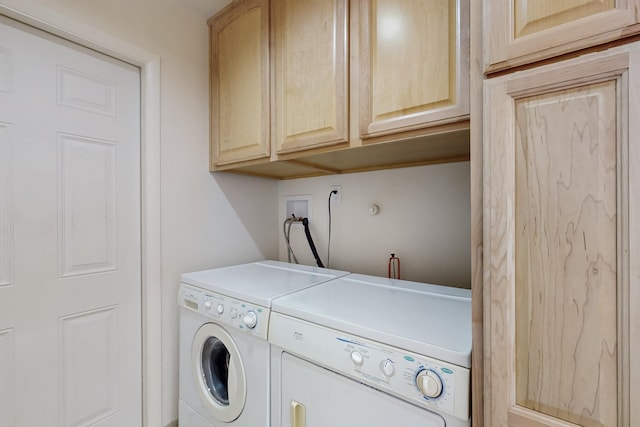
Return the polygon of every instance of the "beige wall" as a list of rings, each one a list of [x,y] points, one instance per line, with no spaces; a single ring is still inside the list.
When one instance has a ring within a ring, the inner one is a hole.
[[[28,12],[38,3],[66,16],[160,56],[161,66],[161,130],[162,314],[163,425],[172,424],[177,418],[178,383],[177,378],[178,337],[177,288],[180,274],[184,272],[260,259],[277,257],[277,182],[228,174],[209,174],[208,169],[208,32],[205,19],[172,0],[0,0],[2,4]],[[40,19],[47,20],[47,13]]]
[[[328,233],[328,194],[332,185],[342,185],[342,204],[332,206],[331,267],[349,271],[386,277],[390,252],[401,259],[401,279],[470,288],[471,279],[470,234],[470,195],[469,162],[457,163],[283,181],[279,187],[279,222],[284,221],[284,201],[287,196],[312,195],[312,210],[311,233],[321,258],[326,264]],[[315,264],[302,229],[291,229],[292,247],[302,264]],[[280,231],[280,259],[287,260],[285,243]],[[367,210],[372,203],[381,207],[378,215],[370,216]]]

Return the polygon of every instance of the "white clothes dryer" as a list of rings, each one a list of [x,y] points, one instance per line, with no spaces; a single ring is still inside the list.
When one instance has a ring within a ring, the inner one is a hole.
[[[270,422],[270,346],[267,340],[271,303],[274,298],[322,283],[349,273],[339,271],[272,261],[265,261],[191,273],[182,275],[178,299],[180,310],[179,421],[180,427],[268,427]]]
[[[272,342],[272,425],[318,427],[350,427],[356,425],[371,427],[414,427],[470,427],[471,295],[469,290],[361,275],[353,274],[276,299],[273,303],[268,341]]]

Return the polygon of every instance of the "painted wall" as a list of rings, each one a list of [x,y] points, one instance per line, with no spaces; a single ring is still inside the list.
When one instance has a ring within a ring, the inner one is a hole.
[[[470,288],[471,279],[470,256],[470,197],[469,162],[458,163],[284,181],[279,184],[279,211],[280,229],[285,218],[285,196],[312,195],[311,234],[324,264],[327,259],[328,225],[328,196],[332,185],[342,185],[342,201],[340,205],[332,205],[332,225],[330,267],[360,273],[386,277],[390,252],[401,259],[401,279]],[[292,247],[301,264],[316,265],[301,227],[294,226],[290,233]],[[281,230],[279,248],[280,260],[287,260],[286,244]],[[368,215],[368,207],[376,203],[380,209],[378,215]]]
[[[162,338],[163,378],[163,425],[173,424],[177,417],[178,381],[178,319],[176,297],[180,274],[188,271],[277,257],[277,182],[229,174],[209,174],[208,169],[208,30],[205,17],[196,14],[173,0],[94,0],[0,0],[17,9],[36,3],[126,41],[161,57],[161,110],[162,274],[163,334]]]

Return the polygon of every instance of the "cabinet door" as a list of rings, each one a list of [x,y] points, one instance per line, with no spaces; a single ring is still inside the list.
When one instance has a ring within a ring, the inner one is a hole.
[[[468,2],[456,0],[361,0],[360,5],[360,133],[363,138],[423,128],[432,125],[459,120],[469,113],[469,101]]]
[[[275,114],[275,131],[278,153],[284,153],[304,149],[348,142],[348,53],[347,44],[348,0],[275,0],[272,4],[275,37],[274,46],[275,72],[274,78]]]
[[[489,31],[487,55],[485,67],[490,71],[528,63],[603,43],[627,36],[640,30],[638,12],[640,1],[634,0],[484,0],[485,14],[485,28]]]
[[[212,168],[236,162],[270,157],[268,36],[268,8],[265,0],[245,0],[232,5],[214,18],[211,24],[211,164]]]
[[[486,225],[485,318],[485,403],[486,425],[521,427],[627,427],[640,425],[640,409],[629,402],[640,402],[640,319],[638,307],[640,292],[640,146],[628,135],[639,135],[640,55],[637,45],[631,50],[618,49],[485,82],[485,210]]]

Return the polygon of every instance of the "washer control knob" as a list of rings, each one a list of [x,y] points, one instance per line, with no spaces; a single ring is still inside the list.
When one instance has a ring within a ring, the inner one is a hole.
[[[218,304],[216,309],[218,314],[220,314],[220,315],[224,313],[224,308],[223,304]]]
[[[257,324],[257,314],[253,311],[247,311],[243,317],[243,319],[242,319],[244,323],[248,328],[253,329]]]
[[[394,363],[391,360],[387,359],[382,362],[380,367],[383,374],[387,377],[391,377],[394,375],[395,371]]]
[[[212,302],[210,301],[205,301],[204,305],[205,307],[208,311],[210,310],[212,306]]]
[[[442,381],[438,375],[433,371],[425,369],[419,372],[416,377],[416,384],[421,393],[426,397],[435,398],[442,394],[443,386]]]
[[[238,314],[236,309],[234,308],[232,308],[230,312],[230,315],[232,319],[233,319],[237,318]]]
[[[357,351],[352,351],[351,354],[351,359],[354,365],[357,367],[361,366],[363,364],[364,358],[361,352]]]

